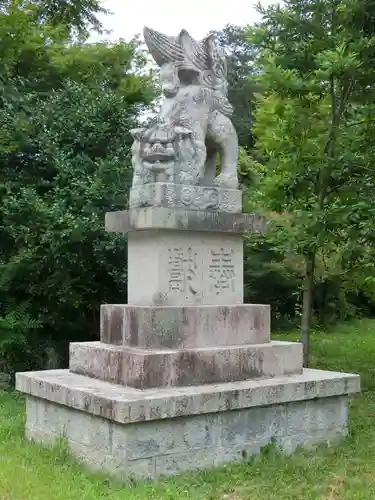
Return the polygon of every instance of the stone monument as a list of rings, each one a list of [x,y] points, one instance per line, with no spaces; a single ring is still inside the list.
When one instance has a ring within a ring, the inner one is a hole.
[[[264,220],[259,216],[242,213],[242,198],[237,176],[237,135],[230,119],[232,108],[227,98],[225,57],[211,35],[198,42],[184,30],[175,38],[144,28],[145,41],[160,70],[164,101],[157,119],[149,128],[133,130],[133,182],[129,199],[129,210],[106,214],[105,230],[128,234],[128,304],[106,304],[101,307],[100,342],[71,343],[69,369],[17,373],[17,388],[27,395],[26,436],[44,444],[62,436],[76,456],[94,468],[103,468],[113,475],[148,477],[216,465],[257,453],[272,440],[284,452],[291,452],[297,447],[335,441],[347,433],[347,400],[349,394],[359,391],[359,376],[302,368],[301,344],[270,340],[270,306],[243,303],[243,233],[263,231]]]

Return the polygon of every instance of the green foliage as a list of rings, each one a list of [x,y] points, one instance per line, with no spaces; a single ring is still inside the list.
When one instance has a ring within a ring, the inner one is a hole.
[[[257,71],[255,63],[257,47],[249,43],[247,39],[247,28],[238,26],[228,25],[221,30],[214,32],[218,42],[224,49],[227,55],[228,77],[228,97],[234,108],[234,111],[232,119],[237,131],[240,145],[248,150],[252,148],[254,139],[251,129],[254,100],[255,87],[252,77]]]
[[[271,305],[272,324],[275,330],[284,330],[297,325],[301,322],[304,267],[304,257],[292,251],[287,251],[287,240],[290,235],[288,221],[276,214],[268,214],[268,228],[266,234],[255,237],[251,235],[245,239],[245,256],[244,267],[245,289],[245,301],[251,303],[267,303]],[[329,260],[322,258],[322,254],[318,254],[316,262],[315,277],[315,285],[312,298],[312,312],[314,324],[325,327],[361,315],[374,315],[374,295],[370,293],[371,284],[363,285],[364,275],[363,270],[352,270],[343,275],[342,266],[333,257]]]
[[[33,317],[29,310],[30,306],[26,303],[17,305],[8,303],[6,307],[2,307],[2,314],[0,314],[0,372],[12,374],[20,367],[30,369],[41,364],[41,359],[38,355],[37,349],[32,349],[33,341],[30,336],[35,334],[36,330],[42,326],[41,322]]]
[[[97,335],[100,302],[126,300],[125,239],[120,236],[104,234],[104,215],[106,211],[124,209],[131,176],[130,148],[132,140],[128,130],[138,125],[137,116],[152,100],[155,94],[151,82],[144,76],[135,74],[134,67],[139,61],[137,43],[108,45],[103,43],[91,45],[71,42],[59,23],[35,22],[35,5],[27,4],[20,7],[15,1],[9,9],[9,15],[1,19],[0,31],[9,35],[0,38],[1,53],[5,55],[0,66],[0,122],[2,131],[0,145],[0,305],[11,301],[16,304],[28,303],[29,316],[16,314],[25,321],[9,334],[1,334],[2,345],[0,356],[10,360],[17,344],[21,356],[26,342],[28,347],[39,345],[56,347],[63,355],[69,341],[92,338]],[[0,315],[7,324],[14,318],[0,308]],[[32,317],[40,327],[35,332]],[[28,356],[22,356],[26,368]]]
[[[274,234],[270,233],[265,236],[245,238],[245,247],[244,275],[245,283],[245,301],[251,303],[270,304],[273,329],[281,329],[290,328],[299,318],[299,308],[301,283],[300,262],[294,257],[288,257],[279,251],[274,243]]]
[[[351,273],[360,253],[362,259],[368,258],[373,229],[374,199],[370,194],[375,184],[373,165],[373,140],[364,148],[363,136],[370,138],[367,120],[371,113],[375,95],[373,91],[373,57],[375,46],[373,33],[365,32],[361,21],[354,22],[353,8],[357,16],[358,10],[351,0],[289,0],[282,6],[272,6],[267,9],[259,9],[264,17],[260,26],[251,30],[251,43],[260,46],[258,65],[263,69],[257,80],[264,93],[258,98],[253,131],[257,138],[255,153],[264,166],[264,174],[261,183],[265,208],[287,216],[287,237],[279,240],[279,251],[286,254],[299,254],[305,259],[302,311],[302,331],[305,338],[308,331],[314,306],[313,295],[319,261],[329,261],[335,278],[344,271]]]
[[[47,25],[51,27],[56,27],[69,38],[77,38],[83,40],[89,36],[89,30],[102,31],[102,25],[97,16],[99,14],[109,13],[102,7],[100,0],[31,0],[27,1],[17,0],[2,0],[1,5],[1,11],[8,15],[17,11],[32,12],[35,24],[42,25]]]

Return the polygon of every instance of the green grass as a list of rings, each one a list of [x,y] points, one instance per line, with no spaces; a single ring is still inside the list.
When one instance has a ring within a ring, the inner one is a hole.
[[[300,452],[289,458],[279,456],[271,450],[256,459],[210,471],[204,471],[150,483],[119,485],[103,476],[88,473],[73,459],[62,445],[51,450],[26,442],[23,437],[24,419],[24,400],[19,394],[0,394],[0,500],[137,500],[171,499],[228,500],[254,499],[259,500],[306,500],[313,499],[336,500],[343,499],[368,500],[375,499],[375,321],[364,320],[342,326],[326,333],[315,332],[312,337],[312,365],[324,369],[361,373],[363,392],[352,400],[350,415],[350,435],[344,443],[335,449],[321,448],[314,452]],[[294,341],[297,337],[291,334],[286,337]]]

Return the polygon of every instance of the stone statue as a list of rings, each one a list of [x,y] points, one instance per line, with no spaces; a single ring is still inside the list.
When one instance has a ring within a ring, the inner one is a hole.
[[[160,69],[161,84],[164,98],[160,111],[152,127],[131,130],[134,140],[132,151],[133,179],[133,190],[146,185],[160,183],[189,186],[215,187],[230,190],[238,190],[237,162],[238,150],[238,141],[235,129],[230,119],[233,109],[227,98],[226,63],[224,53],[215,42],[214,36],[210,35],[198,42],[192,38],[186,30],[182,30],[177,37],[170,37],[145,27],[144,38],[150,52]],[[220,174],[216,175],[216,162],[218,153],[220,160]],[[135,202],[139,201],[139,188]],[[212,199],[212,191],[207,195]]]

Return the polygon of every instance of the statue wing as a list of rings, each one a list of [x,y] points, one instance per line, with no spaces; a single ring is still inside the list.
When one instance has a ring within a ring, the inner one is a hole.
[[[182,62],[184,59],[184,49],[174,37],[170,37],[147,27],[144,27],[144,39],[149,51],[160,68],[164,64],[174,62]]]
[[[207,52],[205,43],[200,42],[193,39],[189,33],[185,30],[181,30],[181,31],[177,38],[180,44],[183,49],[185,54],[185,58],[190,60],[195,67],[199,70],[204,71],[208,69],[210,63],[209,56]]]
[[[226,55],[224,51],[221,47],[217,45],[214,35],[210,34],[203,40],[209,60],[210,68],[218,80],[226,80],[227,72]]]
[[[218,80],[226,80],[226,61],[225,52],[216,44],[214,35],[212,33],[201,41],[196,41],[186,30],[182,30],[177,37],[171,37],[144,26],[144,36],[145,42],[152,56],[159,67],[167,63],[181,63],[189,61],[197,70],[204,71],[211,70]]]

